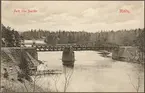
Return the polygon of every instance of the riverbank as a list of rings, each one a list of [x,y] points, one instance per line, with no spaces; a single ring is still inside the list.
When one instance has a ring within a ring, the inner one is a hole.
[[[122,61],[136,63],[144,65],[145,54],[141,51],[140,50],[138,47],[126,46],[120,46],[118,49],[114,49],[112,52],[112,59]]]
[[[34,82],[30,76],[29,75],[30,69],[35,67],[35,66],[39,65],[40,62],[37,57],[37,51],[36,53],[35,49],[30,48],[26,48],[14,47],[16,48],[8,47],[4,47],[6,48],[1,48],[1,92],[33,92],[42,92],[43,90],[43,89],[34,84]]]

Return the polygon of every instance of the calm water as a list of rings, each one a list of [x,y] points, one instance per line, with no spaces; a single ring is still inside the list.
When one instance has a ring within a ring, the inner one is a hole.
[[[53,75],[37,77],[36,84],[40,86],[47,91],[47,90],[52,91],[57,91],[62,92],[65,90],[65,86],[66,82],[69,81],[68,85],[67,86],[66,91],[71,92],[136,92],[137,88],[136,90],[133,86],[135,86],[140,85],[139,90],[140,91],[144,91],[144,74],[143,69],[138,69],[141,68],[139,65],[125,62],[115,61],[110,58],[106,58],[102,57],[97,53],[99,52],[91,51],[76,51],[75,53],[75,57],[76,61],[75,62],[75,66],[73,70],[67,68],[67,75],[63,74],[59,75]],[[40,65],[38,68],[39,70],[48,69],[59,69],[64,71],[64,68],[61,61],[62,52],[38,52],[39,61],[40,60],[41,60],[45,62],[45,66]],[[68,79],[70,76],[70,79],[68,80],[65,78],[68,74]],[[139,77],[141,79],[138,79],[138,75]],[[138,82],[139,80],[139,84]]]

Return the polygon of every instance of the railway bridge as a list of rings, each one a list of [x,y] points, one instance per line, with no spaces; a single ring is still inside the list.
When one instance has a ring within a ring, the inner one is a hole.
[[[74,51],[78,51],[91,50],[106,50],[111,51],[109,50],[115,49],[118,47],[116,46],[92,46],[78,45],[71,45],[71,48],[72,46]],[[48,45],[32,45],[32,47],[35,47],[37,51],[63,51],[63,49],[67,46],[65,45],[58,45],[54,46]]]

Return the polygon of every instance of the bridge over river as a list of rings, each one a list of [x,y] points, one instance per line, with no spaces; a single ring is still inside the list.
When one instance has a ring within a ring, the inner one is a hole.
[[[78,51],[91,50],[106,50],[111,51],[109,50],[115,49],[118,47],[116,46],[92,46],[78,45],[71,45],[72,48],[73,46],[74,51]],[[48,45],[32,45],[32,47],[35,47],[37,51],[63,51],[64,47],[68,46],[66,45],[58,45],[54,46]]]

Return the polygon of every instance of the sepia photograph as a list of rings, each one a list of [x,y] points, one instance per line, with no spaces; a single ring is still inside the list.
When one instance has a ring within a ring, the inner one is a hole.
[[[0,83],[1,87],[0,92],[4,93],[17,92],[89,92],[144,92],[144,70],[145,50],[145,46],[144,11],[144,1],[45,1],[12,1],[6,0],[8,1],[1,1],[1,79]]]

